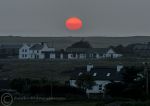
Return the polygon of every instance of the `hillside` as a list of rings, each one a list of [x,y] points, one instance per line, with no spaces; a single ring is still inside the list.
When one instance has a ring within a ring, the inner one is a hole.
[[[25,42],[29,43],[33,42],[31,43],[47,42],[49,45],[50,46],[55,45],[53,46],[57,48],[58,49],[65,48],[78,41],[82,39],[83,39],[90,42],[93,47],[98,48],[102,48],[107,47],[111,45],[115,46],[120,44],[125,45],[127,45],[133,43],[143,43],[150,42],[150,36],[141,36],[125,37],[83,37],[85,38],[81,37],[20,37],[16,36],[18,37],[10,36],[1,36],[0,39],[0,43],[27,43]]]

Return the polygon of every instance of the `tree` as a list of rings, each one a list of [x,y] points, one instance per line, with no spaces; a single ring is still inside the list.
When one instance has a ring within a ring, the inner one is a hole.
[[[94,85],[95,85],[94,79],[90,73],[85,73],[81,75],[77,78],[76,83],[78,87],[85,90],[92,87]]]
[[[137,67],[131,66],[133,67],[124,67],[124,70],[123,68],[124,72],[122,73],[123,77],[123,82],[127,84],[133,83],[138,80],[136,79],[139,79],[139,73],[142,73],[143,71],[143,67]]]
[[[124,88],[125,88],[125,85],[123,83],[119,82],[113,82],[108,84],[104,87],[106,88],[105,93],[107,95],[109,95],[113,97],[122,97]]]
[[[125,67],[123,70],[123,78],[122,82],[118,83],[119,82],[114,82],[107,85],[106,88],[106,94],[111,96],[114,97],[122,97],[136,99],[143,99],[145,96],[145,83],[144,79],[145,80],[142,74],[143,74],[143,67],[137,67],[131,66],[133,67]]]
[[[73,44],[69,47],[67,48],[92,48],[91,44],[87,41],[84,41],[82,40]]]

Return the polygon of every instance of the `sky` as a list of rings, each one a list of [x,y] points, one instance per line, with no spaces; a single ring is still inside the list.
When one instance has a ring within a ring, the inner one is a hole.
[[[150,0],[0,0],[0,36],[6,35],[25,36],[86,36],[136,36],[134,35],[141,36],[146,36],[150,35]],[[65,24],[66,19],[73,16],[80,17],[83,21],[83,29],[76,31],[70,31],[66,29]]]

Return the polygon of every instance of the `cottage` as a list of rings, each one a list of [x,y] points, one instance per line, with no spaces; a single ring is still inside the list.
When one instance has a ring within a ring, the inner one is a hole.
[[[86,66],[88,67],[82,67],[76,68],[72,71],[72,75],[70,81],[69,79],[70,86],[75,87],[77,87],[76,82],[77,78],[81,75],[88,72],[89,74],[90,72],[90,76],[91,74],[93,78],[95,83],[91,88],[86,89],[86,93],[89,94],[91,94],[104,93],[105,87],[105,86],[113,81],[116,82],[120,82],[122,79],[122,71],[121,71],[123,67],[123,65],[117,65],[117,67],[94,67],[94,66],[90,64],[88,65]]]
[[[122,54],[120,54],[116,53],[113,49],[105,48],[68,48],[65,50],[63,50],[55,51],[55,48],[49,48],[47,44],[45,43],[40,43],[36,44],[30,44],[32,45],[27,44],[23,44],[23,45],[19,50],[19,59],[71,59],[69,60],[78,59],[104,59],[109,58],[114,59],[122,57]]]
[[[33,45],[23,44],[23,45],[19,50],[19,59],[43,59],[48,58],[44,56],[48,56],[43,54],[45,53],[43,52],[49,52],[52,54],[48,54],[49,56],[49,58],[55,58],[55,53],[54,55],[55,49],[53,48],[49,48],[47,44],[45,43],[41,43],[37,44],[31,44]]]
[[[113,59],[122,57],[122,54],[120,54],[116,53],[113,49],[109,48],[69,48],[67,49],[66,50],[67,54],[68,52],[68,59],[104,59],[109,58]]]
[[[107,51],[103,54],[103,58],[110,58],[114,59],[117,58],[122,57],[122,54],[120,54],[116,53],[113,49],[109,48],[111,49],[107,49]]]

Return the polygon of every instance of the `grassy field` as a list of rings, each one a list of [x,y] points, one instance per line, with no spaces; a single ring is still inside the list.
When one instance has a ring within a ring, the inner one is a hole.
[[[142,62],[145,61],[150,61],[150,59],[145,60],[137,60],[133,59],[127,60],[121,59],[123,60],[51,60],[53,61],[47,60],[34,61],[28,60],[24,61],[18,60],[0,60],[0,64],[3,64],[3,66],[1,70],[0,71],[0,79],[7,78],[11,79],[18,78],[28,78],[37,79],[46,78],[52,80],[64,82],[68,80],[70,78],[71,72],[72,71],[74,67],[85,66],[90,63],[94,65],[95,66],[111,66],[116,67],[118,63],[119,64],[121,63],[126,66],[130,66],[135,65],[133,66],[138,66],[142,65]]]

